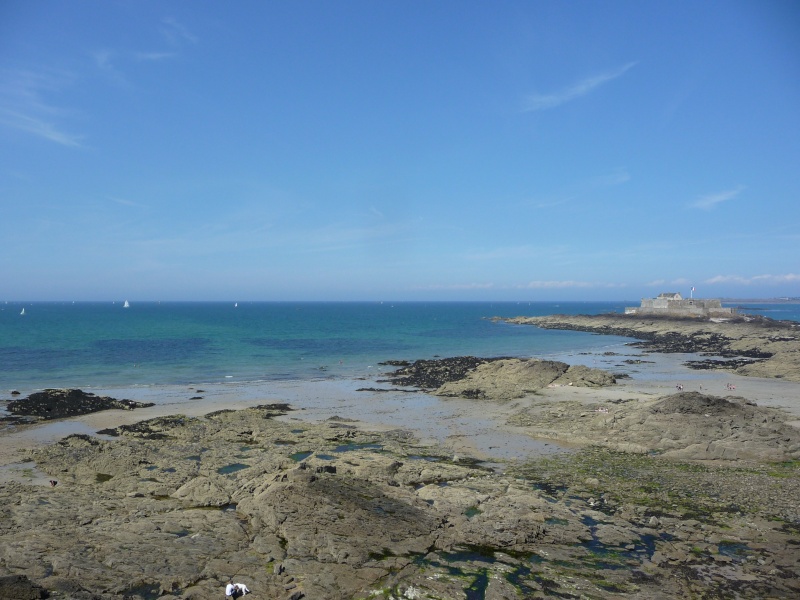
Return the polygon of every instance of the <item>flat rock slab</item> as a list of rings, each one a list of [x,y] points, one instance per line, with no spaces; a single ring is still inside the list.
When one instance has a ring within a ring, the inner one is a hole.
[[[502,474],[418,440],[400,430],[369,432],[341,422],[303,423],[276,420],[277,405],[234,411],[219,411],[200,417],[155,418],[136,428],[119,428],[113,440],[74,435],[28,454],[59,485],[48,487],[11,482],[0,484],[0,576],[25,577],[54,596],[91,600],[167,598],[201,599],[221,597],[230,577],[253,590],[252,598],[346,600],[372,598],[569,598],[580,588],[584,597],[607,598],[611,592],[633,598],[730,597],[793,597],[800,589],[800,561],[796,553],[798,476],[790,463],[751,471],[672,468],[668,461],[646,455],[576,454],[538,462],[526,468]],[[683,398],[658,405],[672,417],[684,409]],[[703,578],[685,577],[687,570],[702,569]]]
[[[613,450],[642,453],[654,453],[682,460],[720,460],[795,461],[800,459],[800,430],[788,423],[790,416],[781,410],[755,406],[742,398],[731,396],[724,398],[692,392],[682,392],[652,401],[585,404],[575,402],[535,405],[519,412],[511,418],[510,423],[527,428],[530,435],[558,440],[567,440],[574,444],[602,446]]]

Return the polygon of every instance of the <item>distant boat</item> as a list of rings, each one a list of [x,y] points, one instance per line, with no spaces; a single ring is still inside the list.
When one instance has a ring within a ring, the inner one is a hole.
[[[235,309],[237,307],[238,307],[238,302],[234,304]]]
[[[128,301],[126,300],[124,303],[123,308],[129,308],[130,306]]]
[[[23,316],[25,315],[25,310],[26,309],[22,308],[20,315]]]

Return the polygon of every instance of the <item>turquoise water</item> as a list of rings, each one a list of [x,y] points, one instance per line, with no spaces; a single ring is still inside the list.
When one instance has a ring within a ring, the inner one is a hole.
[[[376,374],[380,361],[469,355],[484,356],[545,356],[558,353],[587,351],[620,343],[623,338],[564,331],[551,331],[490,321],[491,316],[621,313],[625,306],[639,303],[625,302],[497,303],[342,302],[338,303],[289,302],[273,303],[177,303],[135,302],[127,309],[120,303],[10,303],[0,305],[0,390],[54,387],[98,387],[365,377]],[[798,318],[798,306],[787,312],[786,305],[767,305],[762,311],[781,309],[781,313],[760,312],[774,318]]]

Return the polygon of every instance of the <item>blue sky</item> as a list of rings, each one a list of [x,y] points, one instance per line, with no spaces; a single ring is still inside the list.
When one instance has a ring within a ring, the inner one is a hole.
[[[416,1],[193,2],[4,0],[0,5],[0,292],[6,299],[465,300],[637,299],[672,290],[703,297],[800,296],[800,3],[789,1],[662,2]]]

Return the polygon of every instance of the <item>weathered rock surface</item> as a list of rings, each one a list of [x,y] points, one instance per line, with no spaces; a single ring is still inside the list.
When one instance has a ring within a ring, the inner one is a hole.
[[[478,366],[496,360],[504,360],[500,358],[482,358],[470,356],[463,356],[451,358],[426,360],[417,360],[410,364],[401,365],[401,368],[390,374],[388,381],[395,385],[409,386],[427,390],[434,390],[449,382],[457,381],[463,379],[467,374]],[[394,364],[394,361],[387,361],[386,364]]]
[[[256,599],[464,598],[629,597],[789,597],[800,592],[797,497],[800,487],[795,462],[743,469],[688,469],[659,457],[593,452],[537,461],[503,475],[418,442],[405,431],[370,433],[337,421],[315,425],[276,421],[277,408],[267,406],[238,411],[218,411],[203,418],[171,417],[118,428],[113,442],[78,435],[30,453],[38,467],[60,482],[53,488],[12,482],[0,484],[0,576],[24,576],[59,597],[95,599],[168,597],[201,599],[219,597],[229,576],[248,585]],[[669,397],[649,408],[651,418],[700,417],[698,408],[729,420],[737,411],[719,401]]]
[[[33,583],[25,575],[12,575],[8,576],[0,577],[0,600],[36,600],[48,597],[47,591],[40,586]]]
[[[478,399],[507,400],[521,397],[552,385],[572,385],[580,387],[597,387],[615,384],[614,376],[602,370],[579,366],[571,366],[564,362],[534,359],[457,357],[437,360],[420,360],[391,374],[389,381],[396,385],[414,386],[432,390],[435,395]]]
[[[59,419],[112,409],[120,409],[131,410],[154,405],[150,403],[142,403],[129,400],[119,400],[109,397],[99,397],[92,393],[88,393],[78,389],[47,389],[41,392],[34,393],[23,399],[10,401],[7,407],[10,414],[34,417],[39,420]]]
[[[742,375],[783,378],[800,382],[800,326],[796,322],[776,321],[762,317],[745,316],[720,322],[700,319],[680,319],[639,315],[605,314],[601,315],[556,315],[540,317],[519,317],[503,320],[511,323],[535,325],[542,328],[583,331],[636,338],[645,341],[631,344],[659,352],[699,353],[711,356],[719,356],[732,360],[690,364],[694,368],[725,368]]]
[[[515,415],[510,422],[515,425],[527,427],[530,434],[539,437],[562,440],[581,445],[592,444],[621,451],[642,452],[658,452],[670,457],[688,460],[734,460],[783,461],[800,459],[800,429],[787,424],[791,417],[782,411],[750,405],[742,398],[733,397],[723,398],[692,392],[683,392],[652,401],[586,405],[576,402],[562,402],[531,407]]]

